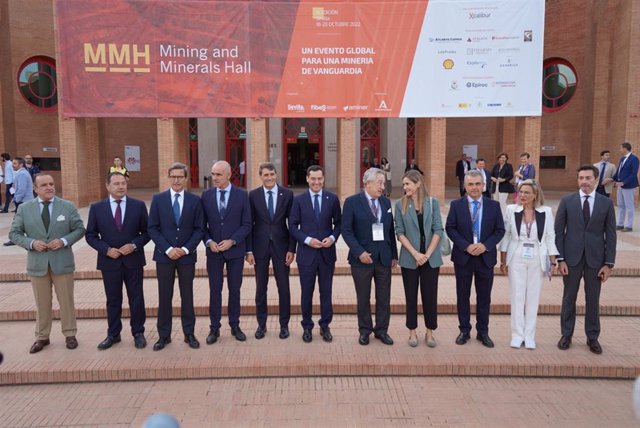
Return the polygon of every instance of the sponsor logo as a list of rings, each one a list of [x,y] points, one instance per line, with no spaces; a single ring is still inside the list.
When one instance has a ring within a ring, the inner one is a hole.
[[[515,62],[511,60],[513,59],[509,58],[504,63],[500,63],[499,66],[501,68],[515,68],[519,67],[519,63]]]
[[[514,53],[518,53],[520,52],[520,48],[518,47],[510,47],[508,48],[498,48],[497,51],[499,53],[504,53],[509,54]]]
[[[287,109],[288,111],[299,112],[305,112],[305,109],[303,105],[299,104],[289,104],[287,105]]]
[[[448,58],[443,61],[443,65],[442,63],[444,69],[449,70],[453,68],[454,66],[454,62],[452,59]]]
[[[450,88],[453,90],[457,90],[458,89],[458,85],[457,81],[452,81],[451,86],[450,84]]]
[[[458,108],[463,109],[469,108],[471,106],[467,103],[458,103]]]
[[[503,87],[516,87],[516,81],[496,81],[492,83],[492,86]]]
[[[477,19],[486,19],[491,17],[491,14],[489,13],[481,12],[477,13],[471,12],[468,15],[468,19],[472,20]]]
[[[489,107],[498,107],[502,106],[502,103],[487,103],[486,106]]]
[[[472,37],[468,37],[467,39],[467,42],[478,42],[487,41],[488,39],[488,37],[484,36],[480,37],[476,36]]]
[[[463,38],[459,37],[430,37],[429,40],[432,43],[458,43],[463,41]]]
[[[346,105],[344,106],[343,107],[343,111],[364,111],[368,110],[368,106],[366,105]]]
[[[519,36],[515,36],[497,35],[498,36],[494,35],[491,39],[495,41],[504,40],[515,40],[520,38]]]
[[[524,42],[532,42],[533,40],[533,31],[531,30],[524,30]]]
[[[437,53],[443,55],[454,55],[458,52],[455,50],[438,50]]]
[[[467,51],[467,55],[487,55],[492,53],[492,48],[467,48],[466,51]]]
[[[310,106],[310,110],[313,111],[321,111],[323,112],[335,110],[337,109],[337,106],[325,105],[327,104],[319,105],[313,104]]]
[[[488,64],[484,61],[472,60],[474,61],[468,61],[466,62],[467,66],[473,67],[486,68]]]
[[[151,71],[150,66],[151,61],[150,48],[150,44],[131,44],[99,43],[95,44],[89,43],[84,43],[83,47],[84,51],[84,59],[85,71],[89,72],[140,73],[148,73]]]
[[[375,111],[391,111],[391,110],[388,106],[385,100],[384,99],[380,101],[378,108],[375,109]]]
[[[488,83],[484,82],[467,82],[466,85],[467,88],[485,88],[489,86]]]
[[[312,19],[318,21],[329,21],[331,16],[336,16],[339,14],[337,9],[326,9],[323,7],[312,7]]]

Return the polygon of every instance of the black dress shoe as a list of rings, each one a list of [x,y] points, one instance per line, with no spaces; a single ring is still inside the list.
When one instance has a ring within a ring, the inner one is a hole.
[[[118,335],[114,337],[108,336],[101,342],[96,347],[100,350],[105,350],[110,348],[113,344],[121,342],[121,335]]]
[[[142,349],[146,347],[147,343],[145,336],[144,338],[144,333],[138,333],[134,335],[134,344],[135,348],[140,349]]]
[[[216,343],[219,337],[220,337],[220,333],[219,328],[211,328],[209,334],[206,339],[206,343],[210,345]]]
[[[461,332],[457,337],[455,341],[456,344],[460,345],[464,345],[470,338],[470,334],[468,333]]]
[[[386,333],[382,334],[376,334],[374,335],[376,339],[380,340],[383,343],[387,345],[393,345],[393,339]]]
[[[194,334],[185,334],[184,341],[184,342],[189,344],[189,347],[193,349],[197,349],[201,346],[199,342],[196,338]]]
[[[492,348],[494,347],[494,344],[488,334],[484,333],[478,333],[476,337],[476,339],[480,341],[485,347]]]
[[[367,333],[361,333],[359,336],[358,342],[359,344],[364,346],[369,344],[369,336],[371,336]]]
[[[309,343],[311,342],[313,338],[312,335],[312,331],[309,329],[304,329],[302,338],[305,343]]]
[[[597,339],[587,339],[587,344],[591,352],[595,354],[602,354],[602,348]]]
[[[320,328],[320,334],[324,341],[327,342],[332,342],[333,338],[329,327],[325,327],[327,328]]]
[[[35,341],[31,348],[29,352],[32,354],[40,352],[44,347],[49,345],[50,344],[50,340],[48,339],[44,339],[46,340],[39,340]]]
[[[266,334],[267,330],[266,327],[260,327],[260,326],[256,329],[255,334],[255,338],[259,340],[264,338]]]
[[[164,349],[164,348],[167,344],[171,343],[171,337],[160,337],[156,343],[154,344],[153,349],[154,351],[158,351]]]
[[[241,341],[241,342],[246,340],[246,335],[244,334],[239,326],[235,326],[237,327],[231,327],[231,334],[237,339],[235,340]]]
[[[290,333],[288,327],[283,327],[280,329],[279,338],[282,339],[287,339],[290,335]]]
[[[562,336],[559,341],[557,345],[559,349],[563,350],[567,350],[571,346],[572,338],[571,336]]]
[[[12,246],[17,245],[11,241],[8,241],[3,244],[5,246]]]

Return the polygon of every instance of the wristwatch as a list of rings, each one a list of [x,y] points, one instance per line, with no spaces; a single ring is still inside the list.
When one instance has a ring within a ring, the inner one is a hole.
[[[609,267],[611,269],[615,268],[614,267],[614,264],[612,263],[605,263],[605,265]]]

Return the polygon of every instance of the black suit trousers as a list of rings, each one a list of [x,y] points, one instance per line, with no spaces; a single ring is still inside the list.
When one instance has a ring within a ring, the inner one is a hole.
[[[561,315],[561,334],[564,336],[573,336],[576,317],[576,301],[581,279],[584,278],[585,298],[585,334],[588,339],[598,339],[600,332],[599,307],[599,300],[601,288],[601,282],[598,276],[599,268],[590,268],[586,263],[583,256],[577,266],[568,266],[568,275],[563,277],[564,288],[563,293]]]
[[[241,296],[241,288],[243,276],[244,258],[242,257],[227,259],[216,257],[207,256],[207,270],[209,278],[210,296],[210,307],[209,311],[211,328],[221,328],[222,306],[222,294],[224,274],[224,268],[226,263],[228,294],[228,318],[230,327],[238,327],[241,308],[240,300]]]
[[[437,329],[437,300],[439,272],[440,268],[433,268],[427,263],[414,269],[401,268],[406,301],[406,327],[411,330],[417,329],[418,323],[418,290],[420,290],[425,326],[429,329],[433,330]]]
[[[471,332],[470,313],[470,296],[472,282],[475,276],[476,302],[476,329],[478,333],[484,334],[488,334],[488,328],[492,286],[493,284],[494,272],[492,267],[487,267],[481,256],[471,256],[466,265],[454,264],[454,268],[456,281],[457,308],[460,332],[467,333]]]
[[[290,283],[289,278],[290,268],[285,265],[285,259],[277,255],[272,241],[269,244],[269,252],[267,258],[255,258],[255,264],[256,288],[256,294],[255,298],[257,322],[260,327],[266,327],[266,323],[268,314],[267,303],[267,291],[269,279],[269,267],[270,261],[273,261],[273,268],[279,299],[279,319],[281,328],[287,327],[290,319]]]
[[[181,315],[182,329],[184,334],[193,334],[195,326],[195,315],[193,295],[193,282],[195,274],[195,264],[181,264],[175,262],[171,263],[156,263],[158,279],[159,301],[157,325],[158,329],[158,333],[160,337],[170,337],[172,328],[172,304],[176,271],[178,275],[178,280],[181,299]]]
[[[380,263],[374,263],[368,266],[354,265],[351,266],[351,271],[355,286],[357,298],[357,305],[358,325],[360,334],[369,334],[373,331],[375,335],[384,335],[388,330],[390,318],[390,300],[391,278],[391,268]],[[375,316],[376,322],[374,327],[372,322],[370,296],[372,279],[375,283],[376,314]]]
[[[130,311],[130,325],[132,335],[145,332],[144,326],[146,319],[145,305],[143,291],[143,267],[131,269],[122,266],[119,270],[113,271],[102,270],[103,281],[106,295],[108,326],[108,336],[115,337],[121,333],[122,329],[121,315],[122,311],[123,295],[123,281],[126,288]]]
[[[321,315],[318,323],[321,328],[329,327],[333,317],[332,294],[332,288],[333,276],[335,269],[335,263],[326,263],[319,253],[314,261],[310,266],[298,265],[301,287],[301,305],[302,319],[301,324],[304,329],[313,329],[314,324],[312,320],[313,296],[315,287],[316,277],[318,278],[318,285],[320,297],[320,303]]]

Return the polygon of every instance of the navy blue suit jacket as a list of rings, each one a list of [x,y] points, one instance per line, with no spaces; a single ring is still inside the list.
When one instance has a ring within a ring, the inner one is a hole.
[[[466,265],[469,260],[472,256],[464,250],[473,243],[473,227],[469,205],[466,195],[465,197],[452,201],[450,207],[446,223],[446,231],[449,237],[454,243],[451,254],[451,259],[455,264]],[[483,197],[482,200],[482,219],[479,243],[484,244],[487,249],[481,256],[486,266],[492,268],[497,262],[497,245],[501,240],[505,233],[504,223],[501,211],[500,204],[496,201]]]
[[[308,236],[320,240],[332,235],[337,243],[341,231],[341,212],[339,200],[336,195],[323,189],[322,196],[320,219],[316,219],[310,194],[308,190],[295,197],[293,203],[289,219],[290,232],[298,243],[297,255],[296,260],[298,265],[309,266],[314,262],[316,257],[321,256],[326,263],[336,263],[336,253],[335,244],[328,248],[315,249],[303,243]]]
[[[148,215],[145,203],[127,196],[125,214],[123,220],[123,230],[118,232],[108,198],[91,204],[85,237],[88,244],[98,252],[97,261],[97,270],[117,270],[124,266],[131,269],[144,267],[146,263],[144,247],[150,240],[147,230]],[[137,248],[133,253],[113,259],[107,256],[108,248],[119,248],[128,243],[133,243]]]
[[[206,251],[207,257],[230,259],[244,257],[247,251],[247,238],[251,231],[252,220],[248,195],[246,191],[235,186],[232,186],[227,199],[227,204],[224,217],[221,217],[218,209],[217,198],[218,188],[212,188],[205,191],[202,196],[202,204],[204,211],[206,226],[205,234],[203,238],[205,245],[208,240],[212,240],[218,243],[224,240],[230,239],[236,242],[234,246],[222,253],[214,253],[207,247]]]
[[[383,196],[378,199],[381,212],[381,221],[384,231],[384,241],[373,241],[372,225],[377,221],[372,212],[365,192],[361,192],[346,199],[343,209],[342,220],[342,236],[349,248],[348,260],[351,265],[370,266],[364,264],[359,260],[359,256],[366,251],[370,254],[374,262],[380,261],[384,266],[391,266],[392,260],[397,260],[398,256],[393,217],[390,200]]]
[[[281,257],[285,256],[287,252],[295,252],[296,248],[296,242],[289,232],[287,223],[293,202],[293,191],[277,185],[277,200],[274,209],[274,216],[273,221],[269,216],[267,204],[265,200],[263,185],[249,192],[249,198],[251,210],[252,226],[252,232],[249,234],[247,244],[247,251],[252,251],[255,258],[264,258],[268,256],[269,242],[272,241],[275,249]]]
[[[170,190],[167,191],[154,195],[150,208],[148,230],[149,235],[156,245],[154,252],[153,260],[159,263],[175,263],[165,253],[170,247],[179,248],[186,247],[190,253],[178,259],[177,264],[195,264],[197,259],[196,249],[204,234],[204,218],[200,197],[186,191],[184,193],[184,203],[178,226],[174,220]]]
[[[637,156],[632,153],[627,160],[621,169],[619,166],[622,161],[622,157],[618,163],[618,167],[615,172],[613,178],[614,181],[622,181],[622,188],[627,189],[631,189],[635,188],[639,186],[638,179],[638,173],[640,162]]]

